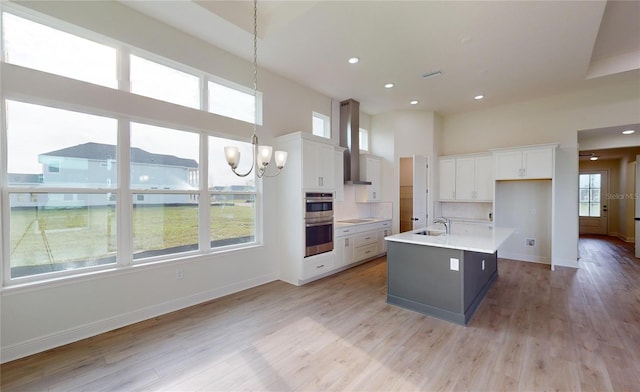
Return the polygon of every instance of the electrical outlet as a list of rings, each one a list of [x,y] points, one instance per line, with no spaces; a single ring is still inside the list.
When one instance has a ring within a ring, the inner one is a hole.
[[[182,269],[178,269],[177,271],[176,269],[176,279],[178,280],[183,279],[184,275],[184,273]]]
[[[526,241],[526,246],[529,247],[535,247],[535,239],[529,238],[527,238]]]
[[[459,259],[455,258],[450,258],[450,270],[457,271],[459,271]]]

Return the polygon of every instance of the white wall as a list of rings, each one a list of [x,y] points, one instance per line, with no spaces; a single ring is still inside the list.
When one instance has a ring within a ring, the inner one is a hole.
[[[552,254],[555,265],[577,266],[578,218],[578,160],[577,131],[583,129],[592,129],[640,122],[640,100],[638,71],[633,74],[621,74],[589,81],[587,86],[569,93],[471,112],[445,116],[442,132],[438,136],[441,155],[483,152],[495,147],[511,147],[547,143],[560,143],[556,154],[555,190],[553,198],[556,213],[552,224],[554,231]]]
[[[551,202],[552,184],[550,180],[531,180],[529,181],[497,181],[495,191],[495,226],[515,228],[514,234],[503,244],[499,251],[501,257],[519,260],[551,264]],[[534,246],[527,246],[526,239],[531,239],[535,241]]]
[[[382,173],[384,186],[383,195],[383,200],[392,202],[393,207],[393,219],[392,228],[394,233],[399,232],[399,210],[400,158],[415,155],[426,155],[432,163],[435,154],[434,143],[434,136],[437,118],[433,112],[410,111],[397,111],[371,117],[371,137],[372,153],[383,157]],[[433,164],[430,164],[428,174],[429,188],[433,181]],[[427,213],[433,219],[433,204],[430,199]]]
[[[1,358],[3,362],[119,327],[171,311],[277,279],[277,230],[267,230],[277,226],[278,211],[267,206],[275,204],[277,197],[276,183],[268,179],[264,183],[264,245],[240,251],[195,257],[177,262],[139,266],[68,279],[44,285],[3,288],[1,294]],[[24,5],[156,54],[247,86],[252,86],[252,71],[250,63],[133,11],[116,2],[26,2]],[[252,130],[249,124],[175,105],[159,103],[149,99],[10,65],[2,65],[2,95],[20,97],[39,96],[38,102],[76,108],[98,107],[108,113],[192,129],[209,131],[213,134],[249,139]],[[332,99],[261,69],[259,76],[259,88],[264,94],[264,126],[259,129],[260,141],[265,144],[277,136],[296,130],[311,132],[311,112],[330,113]],[[177,268],[183,269],[184,279],[176,280]]]

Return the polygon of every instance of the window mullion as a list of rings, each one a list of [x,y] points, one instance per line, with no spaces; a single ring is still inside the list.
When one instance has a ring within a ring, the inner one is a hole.
[[[133,227],[132,218],[133,214],[132,207],[132,195],[130,187],[130,122],[123,119],[118,119],[118,138],[117,159],[118,181],[116,204],[117,240],[117,264],[121,266],[126,266],[132,264],[133,258],[132,251]]]
[[[10,252],[9,208],[8,181],[8,175],[2,175],[0,178],[0,224],[2,228],[0,238],[0,245],[1,252],[0,256],[3,261],[0,271],[0,281],[5,285],[10,281],[10,264],[9,260]],[[0,169],[0,173],[7,173],[7,150],[6,113],[6,103],[4,96],[0,96]]]
[[[118,48],[117,55],[117,67],[118,89],[126,92],[130,92],[131,83],[130,82],[130,53],[127,47],[122,46]]]
[[[211,210],[210,204],[211,196],[209,195],[208,184],[208,150],[209,146],[208,141],[208,136],[202,132],[200,135],[200,155],[199,159],[200,163],[199,172],[199,222],[198,226],[199,244],[199,253],[206,253],[210,251],[211,247],[211,232],[210,234],[211,226],[210,222]]]

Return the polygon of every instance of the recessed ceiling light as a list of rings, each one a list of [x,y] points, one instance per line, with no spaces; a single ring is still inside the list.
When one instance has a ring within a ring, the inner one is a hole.
[[[394,86],[394,84],[392,83],[387,83],[383,86],[388,89],[395,87]]]
[[[413,100],[409,102],[411,103],[409,104],[414,105],[416,105],[420,102],[417,100]]]
[[[349,58],[348,62],[351,64],[355,64],[359,62],[359,58],[357,57],[351,57],[353,58]]]
[[[622,132],[623,134],[627,135],[635,133],[635,130],[631,129],[627,130],[626,130]]]
[[[598,156],[592,156],[591,155],[590,160],[594,161],[598,160]]]
[[[484,98],[484,95],[483,95],[479,94],[481,95],[477,95],[473,98],[476,100],[480,100]]]

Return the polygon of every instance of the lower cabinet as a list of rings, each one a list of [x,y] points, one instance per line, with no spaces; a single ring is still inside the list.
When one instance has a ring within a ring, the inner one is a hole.
[[[309,257],[305,258],[303,261],[303,269],[302,273],[303,279],[309,279],[321,275],[334,269],[334,262],[335,252],[332,251]]]
[[[384,237],[391,234],[391,221],[379,221],[379,222],[351,225],[335,229],[334,234],[334,251],[304,258],[302,268],[302,279],[300,284],[303,284],[340,271],[351,265],[378,257],[386,253],[387,248]]]

